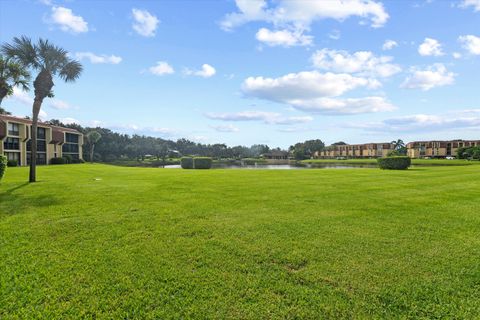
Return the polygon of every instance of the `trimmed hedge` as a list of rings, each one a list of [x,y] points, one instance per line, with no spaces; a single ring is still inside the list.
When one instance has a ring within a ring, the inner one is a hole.
[[[181,167],[184,169],[210,169],[212,166],[213,161],[212,158],[208,157],[182,157],[181,160]]]
[[[7,158],[5,156],[1,155],[0,156],[0,180],[2,179],[5,173],[7,165]]]
[[[18,165],[18,161],[16,160],[8,160],[7,163],[7,167],[17,167]]]
[[[211,169],[212,165],[212,158],[208,157],[197,157],[193,158],[194,165],[194,169]]]
[[[404,170],[411,166],[411,161],[410,157],[406,156],[394,156],[396,157],[391,157],[381,158],[377,159],[378,164],[381,169],[394,170]]]
[[[55,165],[62,164],[66,164],[67,162],[66,158],[60,157],[55,157],[50,160],[50,164]]]
[[[193,169],[194,162],[192,157],[182,157],[181,160],[181,167],[184,169]]]

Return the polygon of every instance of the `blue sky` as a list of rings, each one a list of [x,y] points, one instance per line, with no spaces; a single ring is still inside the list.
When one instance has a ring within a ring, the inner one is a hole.
[[[478,90],[480,63],[480,0],[379,1],[369,0],[295,0],[159,1],[2,0],[0,4],[0,41],[7,42],[16,36],[26,35],[34,39],[45,38],[64,48],[84,65],[84,72],[76,84],[55,83],[55,98],[44,101],[43,117],[90,126],[98,124],[121,132],[153,135],[171,139],[183,137],[206,143],[224,142],[230,145],[264,143],[274,146],[287,147],[295,142],[319,138],[329,143],[341,140],[351,143],[378,142],[401,138],[407,141],[426,139],[480,138],[480,102]],[[4,101],[3,107],[17,115],[30,115],[32,94],[16,90],[15,95]]]

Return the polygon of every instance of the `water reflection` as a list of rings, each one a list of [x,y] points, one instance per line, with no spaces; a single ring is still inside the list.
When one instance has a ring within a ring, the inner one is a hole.
[[[373,168],[378,168],[377,164],[355,164],[347,163],[349,164],[326,163],[305,164],[301,163],[277,164],[270,164],[258,163],[252,164],[238,163],[234,164],[218,163],[214,163],[211,169],[248,169],[253,170],[257,169],[264,170],[292,170],[315,169],[350,169]],[[165,166],[165,168],[181,168],[181,165],[168,165],[170,166]]]

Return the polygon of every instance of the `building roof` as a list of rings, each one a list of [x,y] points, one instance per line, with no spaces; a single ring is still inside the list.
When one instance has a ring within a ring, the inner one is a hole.
[[[2,121],[6,121],[20,123],[31,125],[32,124],[32,120],[14,116],[6,115],[0,115],[0,120]],[[64,132],[68,132],[72,133],[81,134],[82,133],[75,129],[62,127],[51,125],[47,123],[39,121],[38,124],[39,125],[43,127],[46,127],[58,130]]]

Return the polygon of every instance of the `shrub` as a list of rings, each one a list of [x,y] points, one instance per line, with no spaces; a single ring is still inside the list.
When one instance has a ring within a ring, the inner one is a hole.
[[[194,165],[193,158],[191,157],[182,157],[181,160],[181,167],[184,169],[193,169],[193,163]]]
[[[7,158],[5,156],[1,155],[0,156],[0,180],[2,179],[5,173],[7,165]]]
[[[85,163],[86,162],[82,159],[73,159],[69,162],[73,164]]]
[[[16,160],[8,160],[7,163],[7,167],[17,167],[18,165],[18,161]]]
[[[208,157],[195,157],[193,160],[195,169],[210,169],[212,166],[212,158]]]
[[[66,163],[66,159],[62,157],[55,157],[50,160],[50,164],[55,165],[61,164],[65,164]]]
[[[411,164],[411,160],[409,157],[405,156],[397,156],[395,157],[391,157],[381,158],[377,159],[378,164],[381,169],[396,170],[404,170],[408,168]]]

